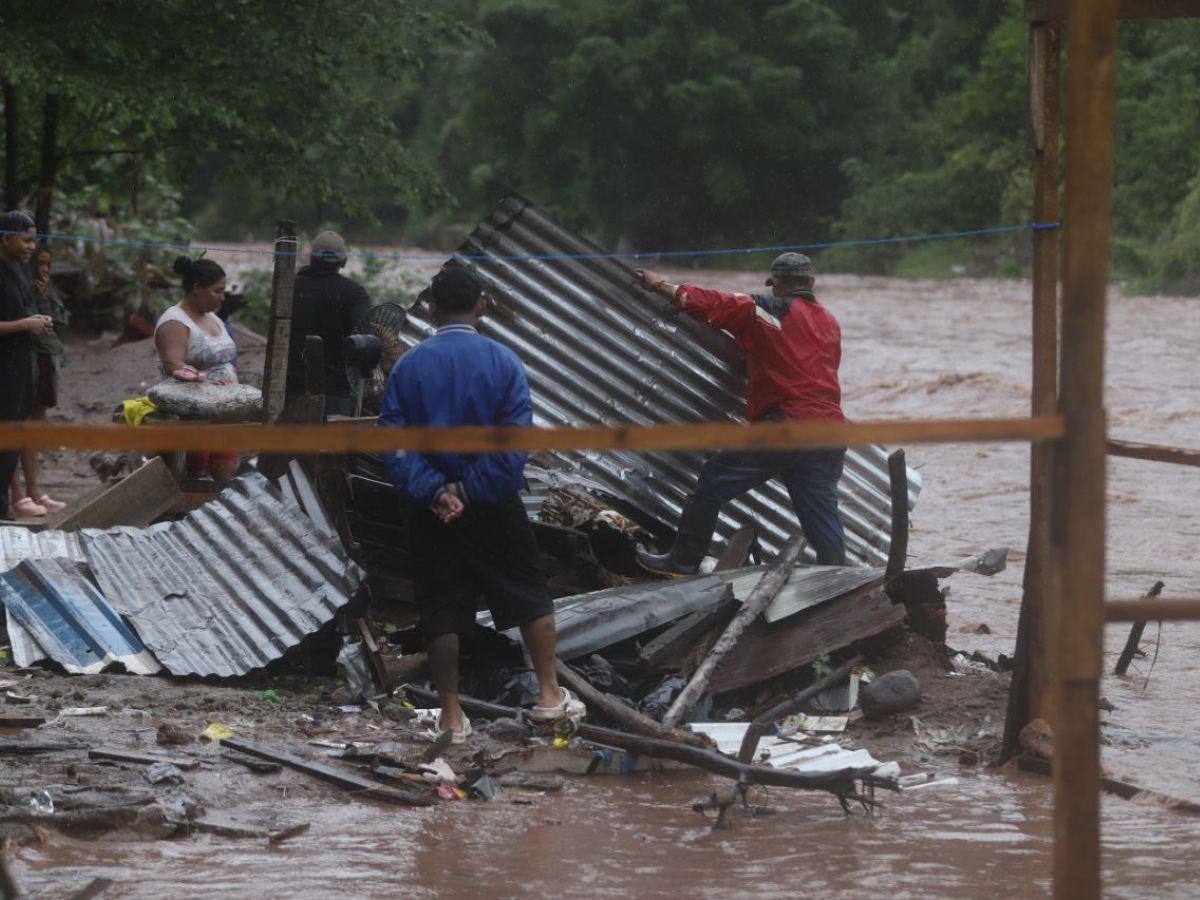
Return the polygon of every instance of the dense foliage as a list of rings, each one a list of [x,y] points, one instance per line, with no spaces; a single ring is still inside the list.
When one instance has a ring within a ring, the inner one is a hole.
[[[155,186],[159,217],[182,213],[208,237],[266,237],[276,217],[292,215],[310,229],[332,222],[360,238],[448,242],[506,191],[527,195],[609,246],[648,249],[820,241],[942,231],[1029,221],[1032,184],[1027,136],[1027,34],[1018,0],[742,0],[346,0],[283,5],[259,0],[132,0],[84,4],[44,0],[36,16],[0,14],[7,45],[0,72],[19,111],[18,179],[31,191],[38,180],[40,113],[46,96],[61,97],[58,190],[69,208],[106,203],[129,219],[133,182]],[[1148,285],[1194,287],[1200,283],[1200,22],[1123,23],[1120,48],[1114,262],[1117,273]],[[1015,272],[1025,265],[1028,236],[865,248],[826,257],[824,267],[937,274],[950,271]]]

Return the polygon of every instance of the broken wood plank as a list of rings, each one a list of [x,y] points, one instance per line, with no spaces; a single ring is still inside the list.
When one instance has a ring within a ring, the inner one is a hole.
[[[886,577],[890,580],[903,573],[906,565],[909,530],[909,489],[904,450],[896,450],[888,458],[891,513],[890,538],[888,558],[886,566]]]
[[[1138,650],[1141,638],[1147,621],[1143,619],[1133,623],[1130,634],[1117,662],[1114,673],[1119,676],[1124,676]],[[1157,581],[1143,599],[1152,599],[1159,597],[1164,587],[1164,582]]]
[[[733,534],[718,558],[714,571],[719,572],[734,570],[745,566],[752,548],[757,537],[757,529],[753,526],[745,526]]]
[[[375,679],[381,691],[385,693],[390,693],[392,685],[389,679],[389,673],[371,629],[367,622],[364,618],[359,618],[355,624],[362,638],[363,645]]]
[[[855,779],[867,773],[863,770],[847,769],[817,774],[812,774],[766,766],[744,764],[717,751],[614,730],[580,722],[576,734],[582,740],[648,757],[673,761],[696,767],[747,785],[755,784],[825,791],[839,795],[853,794]],[[460,703],[468,714],[491,718],[519,717],[523,710],[491,703],[460,695]],[[424,704],[437,703],[436,692],[411,686],[405,691]],[[874,783],[879,787],[898,790],[898,785],[888,780],[878,780]]]
[[[637,658],[640,665],[653,669],[674,671],[681,668],[687,656],[694,650],[701,639],[717,628],[724,629],[736,611],[738,603],[733,594],[733,588],[730,584],[727,588],[727,596],[717,606],[695,612],[681,619],[651,640],[639,650]]]
[[[63,510],[47,519],[47,528],[58,530],[74,530],[84,528],[107,528],[118,526],[145,527],[183,500],[183,492],[163,459],[155,455],[127,477],[79,503],[69,505]]]
[[[785,585],[801,553],[803,541],[799,535],[789,540],[773,567],[762,577],[699,666],[688,683],[676,698],[663,718],[663,724],[670,726],[677,724],[688,710],[707,692],[710,682],[726,656],[735,648],[746,631]]]
[[[438,802],[435,793],[392,787],[386,787],[352,773],[237,738],[221,739],[221,745],[248,755],[274,762],[364,796],[392,802],[420,806],[429,806]]]
[[[85,749],[84,745],[76,743],[54,742],[0,742],[0,755],[16,755],[75,751]]]
[[[281,771],[282,767],[279,763],[265,761],[230,751],[226,751],[222,758],[243,766],[258,774],[272,774]]]
[[[97,748],[88,750],[88,758],[94,760],[108,760],[148,765],[165,762],[171,764],[184,771],[192,770],[200,766],[200,760],[194,758],[160,755],[116,748]]]
[[[310,829],[310,823],[299,823],[283,829],[273,831],[268,834],[268,844],[276,844],[305,833]]]
[[[45,723],[45,718],[32,716],[0,716],[0,728],[35,728]]]
[[[697,734],[672,728],[651,718],[594,687],[588,680],[574,671],[561,660],[555,659],[558,679],[576,692],[589,708],[589,713],[593,710],[602,714],[611,721],[633,733],[700,746],[707,745]]]
[[[906,618],[903,606],[894,605],[881,587],[869,585],[770,625],[760,618],[749,627],[738,647],[726,657],[709,686],[710,692],[716,694],[751,685],[809,664],[822,655],[833,652],[899,625]]]

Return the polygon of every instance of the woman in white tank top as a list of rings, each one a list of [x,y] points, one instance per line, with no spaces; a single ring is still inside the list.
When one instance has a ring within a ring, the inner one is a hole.
[[[223,301],[226,284],[225,272],[219,264],[204,258],[194,260],[181,256],[174,262],[174,270],[181,275],[185,294],[181,302],[165,311],[158,320],[155,330],[156,357],[162,374],[184,381],[206,381],[213,384],[235,384],[238,380],[235,367],[236,345],[216,313]],[[231,480],[238,467],[237,452],[188,452],[187,467],[190,475],[210,474],[218,483]]]

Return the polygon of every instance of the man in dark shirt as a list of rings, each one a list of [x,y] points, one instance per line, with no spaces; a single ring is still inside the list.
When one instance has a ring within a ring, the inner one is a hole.
[[[472,732],[458,700],[459,636],[473,630],[479,594],[485,595],[497,628],[519,627],[539,684],[539,699],[529,716],[536,721],[583,715],[583,705],[557,683],[554,610],[539,563],[539,549],[519,493],[524,487],[525,453],[507,452],[484,454],[389,453],[383,459],[391,481],[409,504],[410,557],[417,568],[416,589],[432,674],[442,707],[439,729],[450,730],[458,744]],[[532,425],[532,405],[524,369],[512,350],[477,333],[476,324],[487,308],[478,279],[466,269],[446,268],[433,278],[431,294],[438,332],[402,356],[390,375],[379,421],[380,426]]]
[[[320,336],[323,346],[326,411],[332,415],[355,415],[355,401],[346,375],[343,348],[344,340],[359,326],[371,305],[365,288],[340,273],[347,263],[347,246],[342,237],[334,231],[324,231],[313,237],[310,253],[310,264],[300,269],[296,276],[287,375],[286,404],[305,393],[303,351],[306,335]]]
[[[841,332],[837,319],[815,298],[811,259],[799,253],[787,252],[774,259],[766,285],[773,289],[771,296],[728,293],[686,284],[674,285],[650,270],[639,272],[644,288],[663,294],[692,317],[731,334],[747,355],[747,417],[752,421],[804,420],[844,421],[838,372],[841,356]],[[638,551],[640,565],[662,575],[683,576],[695,573],[707,553],[722,505],[776,477],[785,484],[807,541],[822,565],[846,565],[844,530],[838,511],[837,486],[843,471],[844,448],[773,452],[725,451],[710,456],[701,471],[696,490],[684,505],[673,550],[664,556]]]
[[[25,420],[32,414],[35,400],[35,373],[34,338],[44,335],[52,324],[50,317],[36,314],[32,290],[24,270],[36,248],[36,229],[33,219],[22,211],[11,211],[0,216],[0,422]],[[19,451],[0,450],[0,518],[8,518],[8,495],[9,485],[20,459]]]

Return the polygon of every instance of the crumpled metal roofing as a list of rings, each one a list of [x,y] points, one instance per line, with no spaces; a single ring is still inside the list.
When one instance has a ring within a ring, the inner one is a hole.
[[[60,663],[69,673],[95,674],[117,662],[134,674],[154,674],[162,669],[132,630],[124,623],[88,577],[83,565],[70,559],[25,560],[0,578],[0,598],[6,610],[8,627],[16,664],[23,666],[48,658]]]
[[[347,556],[340,543],[328,535],[257,472],[239,477],[213,500],[176,522],[160,523],[144,529],[123,528],[83,533],[83,548],[92,571],[111,606],[126,617],[163,666],[173,674],[235,676],[266,665],[328,622],[351,600],[365,575]]]
[[[570,233],[527,201],[510,197],[470,234],[454,259],[479,275],[501,309],[483,321],[481,332],[514,349],[527,368],[537,426],[744,421],[744,357],[730,337],[677,311],[667,299],[641,291],[632,270],[613,259],[511,260],[504,257],[603,253],[600,249]],[[683,502],[694,487],[703,456],[698,454],[605,452],[554,454],[600,484],[611,497],[674,528]],[[885,452],[881,446],[849,451],[839,494],[850,563],[879,564],[886,562],[890,524],[889,478]],[[777,552],[798,527],[786,490],[776,480],[724,507],[716,536],[726,540],[740,527],[753,524],[767,553]],[[400,335],[411,347],[435,331],[422,310],[414,309]],[[920,474],[909,470],[909,503],[914,504],[921,487]]]
[[[23,526],[2,526],[0,530],[0,574],[7,572],[23,561],[55,558],[85,561],[80,543],[78,533],[54,530],[33,531]]]

